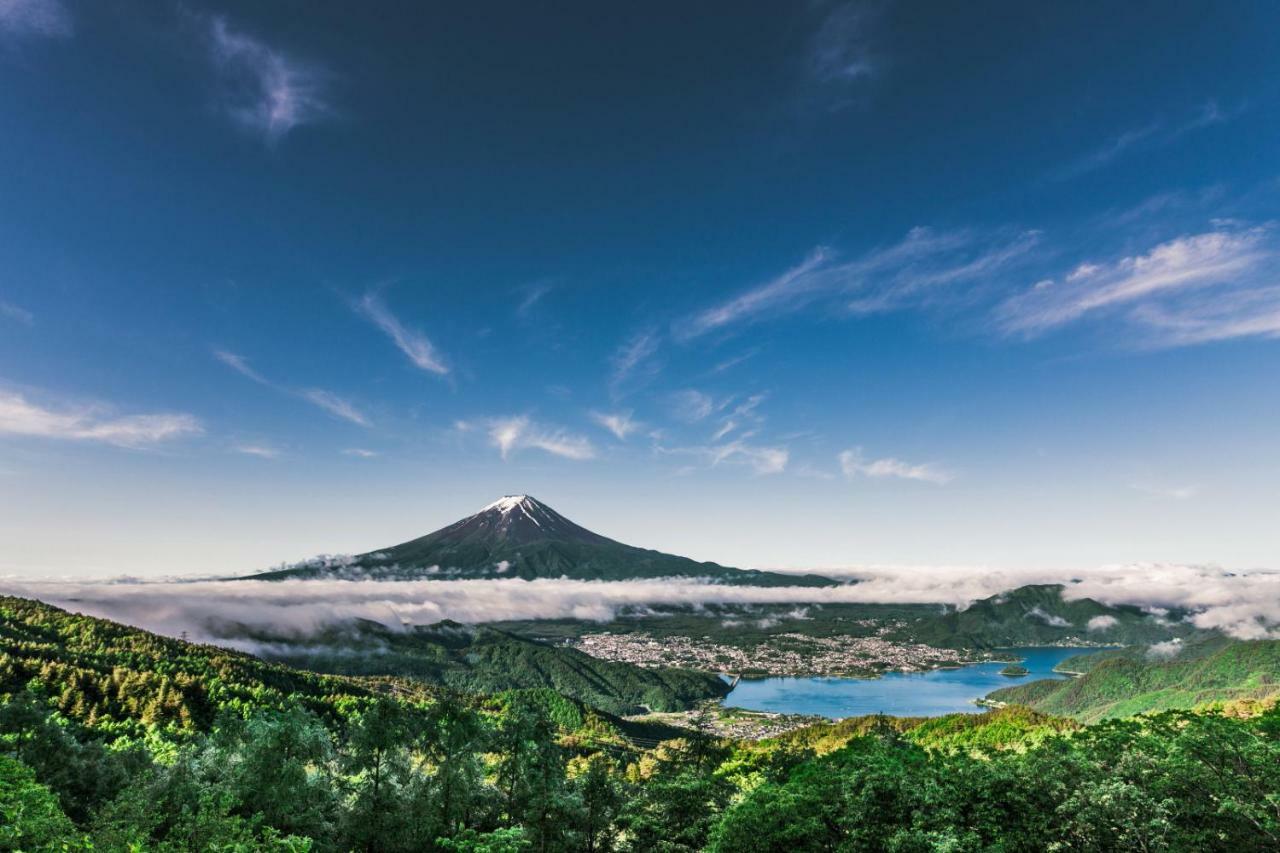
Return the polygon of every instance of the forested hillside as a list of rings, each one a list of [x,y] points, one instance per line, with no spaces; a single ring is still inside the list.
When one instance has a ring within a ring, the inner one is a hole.
[[[453,692],[417,690],[401,681],[311,675],[214,648],[195,646],[8,598],[0,609],[0,849],[40,850],[515,851],[690,851],[1171,850],[1236,851],[1280,848],[1280,711],[1247,718],[1182,712],[1088,727],[1020,708],[919,720],[862,717],[755,743],[713,739],[695,731],[637,730],[549,691],[513,691],[481,701]]]
[[[1192,626],[1175,618],[1158,618],[1133,606],[1109,606],[1087,598],[1068,600],[1063,597],[1065,586],[1051,584],[1025,586],[974,602],[966,608],[920,618],[909,626],[908,635],[922,642],[950,648],[986,648],[1088,643],[1101,644],[1148,643],[1202,634]]]
[[[395,632],[368,621],[297,642],[286,638],[243,635],[277,660],[318,672],[352,675],[403,676],[425,684],[487,694],[508,690],[550,687],[564,695],[615,714],[686,709],[700,700],[720,697],[728,690],[725,683],[713,674],[669,669],[646,669],[624,663],[604,661],[565,647],[555,647],[492,629],[476,629],[449,623]],[[84,700],[92,705],[116,701],[122,690],[156,693],[155,714],[198,715],[206,723],[211,707],[221,700],[206,694],[249,683],[288,692],[331,690],[334,683],[211,646],[196,647],[23,599],[0,597],[0,650],[25,672],[49,666],[69,666],[82,671],[88,691]],[[120,666],[131,667],[142,655],[164,659],[158,670],[164,682],[121,685]]]
[[[1027,705],[1050,714],[1068,715],[1087,722],[1154,711],[1192,708],[1209,703],[1280,696],[1280,641],[1236,641],[1220,638],[1203,643],[1149,648],[1126,649],[1067,659],[1060,668],[1067,671],[1082,671],[1079,677],[1066,680],[1044,680],[997,690],[988,696],[990,700]]]

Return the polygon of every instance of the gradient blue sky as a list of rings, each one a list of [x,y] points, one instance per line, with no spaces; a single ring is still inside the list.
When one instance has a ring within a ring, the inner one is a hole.
[[[547,4],[93,3],[70,0],[1,0],[0,30],[0,571],[33,574],[240,572],[323,552],[366,551],[435,529],[505,493],[532,493],[588,527],[626,541],[737,565],[967,564],[1074,567],[1135,560],[1202,562],[1242,568],[1280,565],[1280,7],[1270,3],[1052,4]]]

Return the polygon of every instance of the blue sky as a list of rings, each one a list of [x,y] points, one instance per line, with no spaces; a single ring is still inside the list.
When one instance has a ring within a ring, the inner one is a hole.
[[[1280,159],[1277,6],[1058,4],[813,4],[475,5],[203,4],[8,0],[0,15],[0,571],[33,574],[239,572],[323,552],[363,552],[433,530],[505,493],[532,493],[586,526],[627,541],[742,566],[920,565],[1085,566],[1141,560],[1261,567],[1280,564]]]

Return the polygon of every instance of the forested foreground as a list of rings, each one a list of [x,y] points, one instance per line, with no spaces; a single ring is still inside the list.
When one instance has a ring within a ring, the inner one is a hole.
[[[481,701],[463,694],[414,692],[396,683],[314,676],[217,650],[170,641],[99,620],[81,620],[86,633],[75,659],[58,658],[56,637],[75,617],[44,608],[49,636],[18,638],[0,618],[0,849],[417,851],[823,851],[1280,850],[1280,710],[1250,706],[1251,716],[1177,712],[1086,727],[1017,707],[929,720],[866,718],[802,730],[770,742],[745,743],[659,730],[641,732],[547,691],[518,691]]]

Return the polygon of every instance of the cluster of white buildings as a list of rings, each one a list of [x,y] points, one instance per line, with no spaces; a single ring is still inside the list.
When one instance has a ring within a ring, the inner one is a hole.
[[[678,667],[750,676],[813,676],[866,675],[885,670],[921,671],[959,662],[970,662],[972,658],[959,651],[915,643],[897,643],[878,637],[856,637],[852,636],[814,637],[796,633],[776,634],[748,649],[715,643],[708,637],[667,636],[659,639],[642,632],[622,634],[599,633],[580,636],[573,645],[581,651],[603,659],[626,662],[645,667]]]

